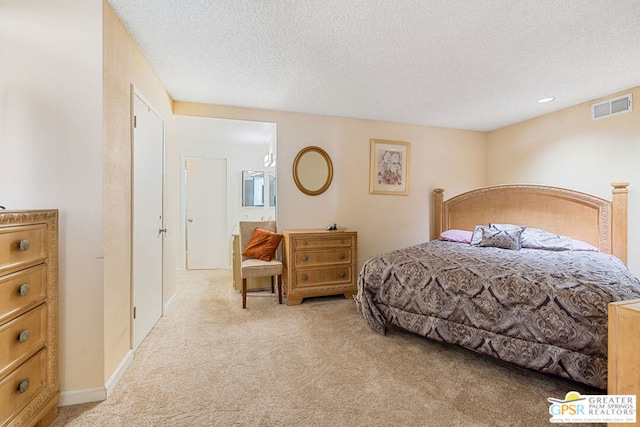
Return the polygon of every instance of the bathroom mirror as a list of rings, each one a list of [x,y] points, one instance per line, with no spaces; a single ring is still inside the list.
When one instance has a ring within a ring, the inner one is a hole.
[[[268,205],[272,207],[276,205],[276,175],[275,171],[262,171],[242,170],[242,206],[247,207],[260,207],[265,205],[266,198],[268,197]],[[268,195],[265,186],[265,173],[268,177]]]
[[[269,180],[268,178],[269,184],[269,206],[276,206],[276,175],[275,171],[269,171],[268,174]]]
[[[264,206],[264,189],[265,185],[264,180],[264,171],[242,170],[242,206]]]
[[[323,193],[330,186],[333,176],[333,169],[332,162],[328,154],[321,148],[314,146],[309,146],[301,150],[297,155],[293,164],[293,178],[298,188],[304,193],[308,195],[318,195]]]

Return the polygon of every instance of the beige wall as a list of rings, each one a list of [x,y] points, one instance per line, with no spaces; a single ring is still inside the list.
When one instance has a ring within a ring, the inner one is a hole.
[[[640,146],[640,112],[637,108],[632,112],[595,121],[591,121],[591,103],[631,92],[635,100],[640,99],[640,88],[636,87],[610,96],[488,133],[488,151],[487,172],[488,184],[517,183],[534,183],[572,188],[611,199],[611,182],[630,182],[629,205],[629,242],[628,265],[633,274],[640,275],[640,249],[633,243],[640,240]]]
[[[428,240],[431,222],[432,189],[442,187],[451,195],[486,184],[486,134],[482,133],[325,116],[174,102],[174,114],[272,122],[277,124],[278,223],[279,229],[296,228],[322,228],[335,223],[358,231],[358,260],[360,266],[370,256],[389,250]],[[410,196],[369,195],[370,138],[406,141],[411,142]],[[334,163],[334,179],[329,189],[320,196],[308,196],[297,190],[291,174],[292,163],[298,151],[308,145],[317,145],[326,150]]]
[[[103,79],[104,88],[103,151],[104,169],[103,173],[104,229],[104,284],[104,338],[105,344],[104,357],[105,365],[103,381],[107,381],[130,350],[131,267],[131,103],[132,85],[145,97],[165,122],[165,145],[166,157],[173,159],[176,153],[175,144],[174,118],[172,112],[172,101],[155,74],[109,5],[104,0]],[[163,300],[166,304],[175,293],[176,251],[179,240],[176,232],[178,228],[177,183],[179,175],[177,162],[169,161],[166,165],[164,208],[165,222],[169,231],[164,246]]]
[[[14,1],[0,0],[0,144],[0,204],[14,209],[37,208],[58,208],[59,214],[59,361],[61,390],[92,388],[103,384],[104,361],[102,356],[104,346],[103,315],[104,285],[103,281],[102,188],[102,48],[102,5],[100,0],[34,0]]]

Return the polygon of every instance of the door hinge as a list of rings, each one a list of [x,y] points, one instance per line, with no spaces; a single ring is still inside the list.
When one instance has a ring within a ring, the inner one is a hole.
[[[136,128],[137,126],[137,117],[135,114],[133,117],[133,127]]]
[[[137,309],[134,305],[133,310],[133,319],[136,319],[136,309]]]

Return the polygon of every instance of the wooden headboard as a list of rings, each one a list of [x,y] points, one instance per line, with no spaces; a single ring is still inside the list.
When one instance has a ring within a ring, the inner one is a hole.
[[[585,193],[563,188],[538,185],[516,184],[491,186],[466,192],[445,201],[443,188],[434,189],[435,205],[435,225],[432,229],[432,239],[437,239],[442,231],[453,229],[473,230],[476,225],[487,225],[491,223],[510,223],[543,229],[547,231],[581,240],[598,247],[601,251],[615,255],[627,264],[627,213],[628,183],[612,183],[612,197],[611,201]]]

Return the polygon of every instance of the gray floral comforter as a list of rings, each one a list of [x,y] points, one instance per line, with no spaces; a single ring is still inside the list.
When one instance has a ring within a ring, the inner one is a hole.
[[[604,253],[576,251],[551,251],[531,249],[510,250],[434,240],[429,242],[384,254],[370,259],[363,265],[358,280],[358,293],[356,299],[358,309],[370,326],[383,335],[387,324],[391,324],[432,339],[460,345],[481,353],[536,370],[554,374],[603,389],[607,387],[607,310],[609,302],[640,298],[640,283],[619,259]]]

